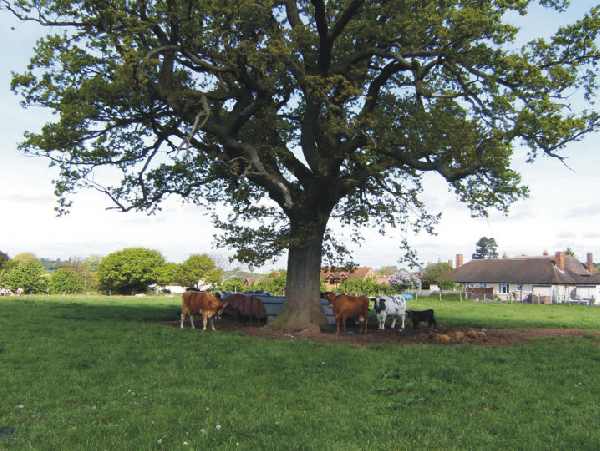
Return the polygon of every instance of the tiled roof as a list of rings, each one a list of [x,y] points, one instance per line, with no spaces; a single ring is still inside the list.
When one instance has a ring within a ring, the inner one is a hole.
[[[600,284],[600,273],[590,273],[575,257],[565,256],[565,270],[561,271],[556,264],[555,257],[549,256],[542,257],[527,257],[481,260],[472,260],[454,271],[452,276],[454,281],[462,283],[497,283],[534,284]]]

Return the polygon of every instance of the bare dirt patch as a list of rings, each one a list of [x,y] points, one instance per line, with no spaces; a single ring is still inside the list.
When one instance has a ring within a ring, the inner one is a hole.
[[[366,335],[360,334],[358,330],[349,327],[346,333],[336,337],[335,329],[327,329],[319,333],[291,332],[274,331],[259,324],[250,324],[240,323],[227,319],[217,322],[217,331],[235,331],[253,336],[271,339],[288,340],[309,340],[321,342],[345,343],[357,346],[366,346],[382,344],[426,344],[453,345],[468,344],[486,346],[507,346],[529,342],[536,339],[551,337],[572,337],[591,336],[600,337],[600,331],[595,331],[580,329],[548,329],[544,328],[522,329],[491,329],[469,328],[450,328],[442,327],[435,329],[422,328],[415,330],[410,327],[402,331],[388,329],[381,331],[371,327]],[[169,325],[179,327],[179,321],[170,321]],[[185,327],[189,328],[189,322],[186,321]],[[201,322],[196,326],[200,330]]]

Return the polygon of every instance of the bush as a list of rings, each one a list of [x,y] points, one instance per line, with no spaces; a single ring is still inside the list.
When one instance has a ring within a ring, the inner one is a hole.
[[[436,284],[442,289],[449,289],[454,288],[455,284],[452,279],[452,274],[453,270],[451,266],[447,263],[441,262],[442,263],[429,264],[425,269],[423,273],[423,282],[428,285],[432,284]]]
[[[270,293],[274,295],[281,296],[285,295],[286,281],[286,271],[275,271],[260,279],[253,283],[251,287],[252,291],[262,291]]]
[[[206,254],[202,254],[200,255],[192,255],[178,267],[177,273],[177,282],[184,286],[195,286],[199,281],[203,281],[204,283],[216,285],[221,281],[223,272],[220,268],[217,267],[213,259]]]
[[[51,274],[49,281],[49,291],[53,294],[75,294],[84,292],[86,283],[81,274],[71,268],[63,267]]]
[[[132,294],[146,291],[149,284],[157,282],[160,269],[164,266],[165,262],[161,254],[157,251],[144,248],[128,248],[110,254],[103,258],[98,267],[98,276],[101,289],[109,293]]]
[[[219,286],[220,290],[228,292],[240,292],[244,291],[248,289],[248,287],[244,279],[238,278],[231,278],[223,281]]]
[[[362,295],[373,296],[387,294],[392,294],[395,290],[391,287],[387,285],[377,283],[374,278],[366,278],[362,279],[356,278],[350,278],[342,282],[339,286],[337,291],[343,293],[358,295]]]
[[[40,293],[47,292],[48,286],[48,280],[45,276],[44,269],[41,263],[36,259],[34,260],[17,261],[13,260],[9,261],[4,270],[0,271],[0,286],[10,289],[14,291],[21,287],[27,294],[34,293]]]

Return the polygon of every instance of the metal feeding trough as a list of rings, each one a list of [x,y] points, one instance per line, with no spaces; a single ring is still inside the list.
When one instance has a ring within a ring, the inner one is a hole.
[[[273,296],[265,294],[253,294],[261,300],[265,308],[267,314],[267,318],[269,322],[275,318],[283,309],[287,301],[286,297],[280,296]],[[325,316],[329,325],[335,325],[335,317],[328,301],[322,298],[320,301],[321,306],[321,310]]]

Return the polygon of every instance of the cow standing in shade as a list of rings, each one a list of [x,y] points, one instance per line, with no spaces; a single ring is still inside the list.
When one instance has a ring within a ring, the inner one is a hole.
[[[405,329],[406,311],[406,302],[402,296],[379,296],[375,298],[374,307],[379,325],[379,330],[385,330],[385,323],[388,316],[392,316],[393,320],[391,325],[391,329],[395,329],[396,323],[399,317],[401,320],[401,329]]]
[[[361,325],[360,329],[361,333],[367,333],[368,309],[369,302],[367,296],[354,296],[343,294],[337,295],[334,293],[328,292],[321,295],[321,296],[328,300],[330,303],[336,319],[336,335],[339,335],[341,331],[346,332],[346,320],[349,318],[357,318]]]

